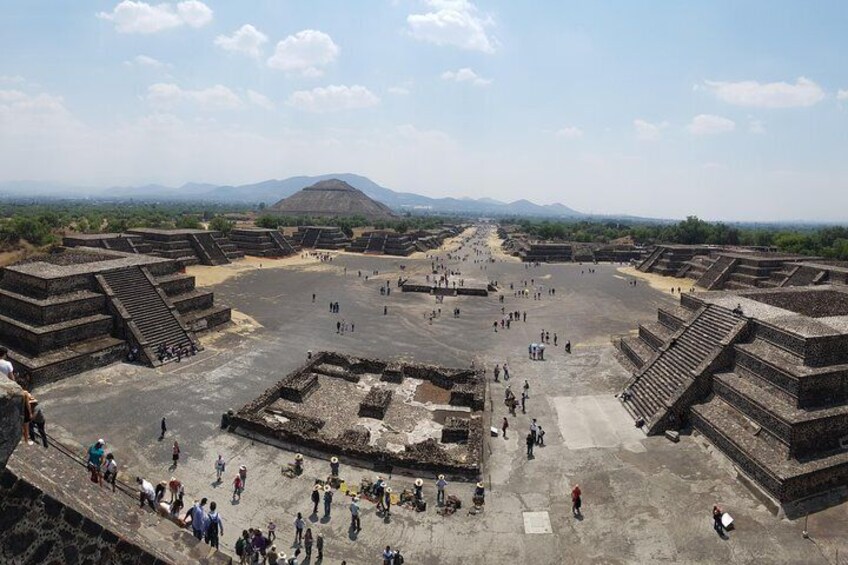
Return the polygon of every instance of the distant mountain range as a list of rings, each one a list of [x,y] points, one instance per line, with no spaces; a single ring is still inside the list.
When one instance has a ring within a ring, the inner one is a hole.
[[[489,198],[433,198],[406,192],[398,192],[381,186],[364,176],[348,173],[313,176],[300,176],[236,186],[221,186],[213,184],[189,183],[177,188],[158,185],[100,188],[83,187],[28,181],[0,182],[0,197],[13,198],[97,198],[169,201],[211,201],[215,202],[257,204],[263,202],[269,205],[319,181],[334,179],[342,180],[373,198],[400,212],[463,214],[482,216],[523,216],[561,218],[575,218],[588,216],[561,204],[539,205],[524,199],[508,203]]]

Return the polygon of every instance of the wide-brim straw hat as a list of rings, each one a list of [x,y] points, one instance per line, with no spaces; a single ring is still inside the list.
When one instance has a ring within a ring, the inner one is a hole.
[[[439,480],[443,480],[445,479],[445,475],[443,474],[439,474],[438,477]]]
[[[325,485],[323,489],[325,493],[326,492],[330,492],[331,491],[331,487],[328,483],[328,485]]]
[[[320,484],[315,484],[313,488],[314,491],[317,491],[321,489],[322,488]]]
[[[415,480],[415,485],[421,487],[419,486],[423,486],[424,482],[421,478],[419,478]]]
[[[482,482],[478,482],[476,486],[478,487],[476,488],[484,488],[484,484]]]
[[[385,492],[388,494],[390,494],[392,491],[391,487],[386,487]]]
[[[298,452],[295,456],[295,460],[301,460],[303,459],[303,455],[299,453]]]
[[[333,456],[332,458],[331,456],[330,462],[334,464],[338,463],[339,461],[337,457]]]

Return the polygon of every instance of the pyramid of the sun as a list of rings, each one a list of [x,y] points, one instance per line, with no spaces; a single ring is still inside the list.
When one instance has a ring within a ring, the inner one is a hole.
[[[396,217],[389,207],[372,199],[359,190],[345,182],[337,179],[328,179],[305,188],[271,206],[271,211],[288,216],[332,217],[351,216],[362,216],[369,219],[383,219]]]

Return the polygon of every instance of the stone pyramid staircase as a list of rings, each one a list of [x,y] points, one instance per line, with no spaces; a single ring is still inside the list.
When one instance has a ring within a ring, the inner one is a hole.
[[[384,253],[386,242],[386,236],[382,234],[371,234],[369,237],[367,246],[366,247],[364,253],[369,254],[380,254]]]
[[[665,344],[660,347],[657,354],[637,372],[628,384],[622,397],[623,403],[634,418],[645,421],[644,429],[649,434],[661,433],[667,429],[678,427],[685,420],[688,409],[692,403],[709,393],[709,371],[724,350],[739,337],[747,322],[733,315],[729,310],[713,305],[707,305],[700,308],[691,320],[684,322]],[[660,311],[660,320],[675,323],[678,319],[673,313]]]
[[[304,235],[301,244],[302,248],[315,248],[316,245],[320,236],[320,230],[316,229],[308,229]]]
[[[726,255],[722,255],[710,266],[698,280],[696,284],[702,288],[709,290],[713,290],[721,287],[722,283],[726,280],[732,271],[737,259]]]
[[[659,246],[657,246],[653,252],[641,263],[639,264],[638,269],[639,271],[646,272],[659,260],[666,248]]]
[[[161,364],[156,355],[157,348],[161,345],[184,347],[197,342],[193,335],[185,330],[176,309],[167,302],[165,294],[154,282],[153,278],[141,266],[117,271],[104,273],[96,277],[123,320],[128,339],[136,342],[146,358],[153,366]]]
[[[189,240],[196,253],[204,264],[213,265],[221,265],[230,263],[230,261],[213,236],[207,233],[198,233],[189,235]]]
[[[272,240],[277,244],[283,253],[283,255],[288,255],[296,253],[297,251],[291,243],[283,234],[278,231],[270,231],[269,234]]]

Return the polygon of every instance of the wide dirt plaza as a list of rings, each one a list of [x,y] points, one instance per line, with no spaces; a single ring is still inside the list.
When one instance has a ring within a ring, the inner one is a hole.
[[[674,304],[676,297],[622,273],[620,265],[545,264],[533,268],[501,253],[491,227],[479,226],[468,230],[438,253],[403,258],[331,253],[332,261],[300,257],[284,260],[248,259],[220,267],[191,267],[200,285],[213,289],[216,301],[233,307],[233,326],[201,337],[205,350],[197,356],[155,369],[119,363],[37,389],[52,435],[81,450],[102,437],[121,465],[123,481],[133,484],[137,474],[155,483],[176,476],[185,483],[187,503],[204,496],[217,501],[225,529],[221,548],[232,554],[236,537],[244,529],[277,523],[277,548],[291,555],[296,513],[311,514],[310,492],[315,478],[327,477],[331,453],[305,457],[303,476],[290,479],[280,470],[293,462],[295,452],[221,430],[221,413],[241,408],[307,360],[307,352],[333,351],[354,356],[464,368],[486,367],[482,480],[487,492],[484,512],[469,516],[474,482],[448,478],[447,493],[461,497],[464,507],[450,517],[436,514],[434,473],[422,473],[427,512],[396,508],[388,520],[376,515],[374,504],[363,500],[362,531],[356,536],[349,531],[348,499],[337,491],[330,519],[307,518],[308,526],[325,537],[325,563],[378,563],[385,545],[400,548],[409,564],[735,562],[832,563],[848,522],[843,504],[809,516],[810,539],[803,539],[804,519],[781,519],[740,481],[729,462],[696,434],[682,434],[679,444],[641,433],[615,397],[630,376],[617,360],[612,340],[655,318],[658,306]],[[435,256],[469,282],[497,281],[500,291],[481,296],[446,297],[441,304],[428,294],[399,291],[397,277],[425,277]],[[509,415],[508,439],[487,433],[491,425],[499,430],[505,415],[503,378],[493,383],[492,366],[508,362],[512,389],[519,397],[525,380],[530,384],[526,414]],[[337,434],[343,431],[331,412],[349,396],[341,393],[333,403],[320,398],[331,391],[322,384],[309,403]],[[713,531],[711,511],[716,503],[733,516],[736,528],[723,540]],[[528,460],[525,440],[532,417],[543,427],[545,444]],[[379,472],[342,461],[341,475],[350,485]],[[528,359],[528,347],[544,330],[552,334],[543,362]],[[238,502],[231,502],[231,481],[240,464],[248,467],[246,491]],[[526,321],[492,331],[502,309],[526,313]],[[579,482],[584,498],[582,519],[572,517],[570,491]],[[395,474],[386,477],[396,493],[411,486],[417,474]],[[530,279],[542,289],[540,300],[513,296]],[[214,462],[219,453],[228,461],[223,483],[216,485]],[[172,440],[178,439],[182,452],[178,469],[170,470]],[[79,483],[63,485],[67,489],[95,489],[80,468]],[[336,334],[337,321],[355,325],[354,331]],[[158,442],[160,419],[167,418],[168,434]],[[26,458],[31,447],[21,444],[14,458]],[[386,297],[378,291],[388,281],[392,292]],[[330,313],[329,302],[339,302],[339,314]],[[338,406],[340,413],[351,414],[357,407]],[[110,505],[111,495],[102,491],[102,505]],[[568,339],[573,353],[563,352]]]

